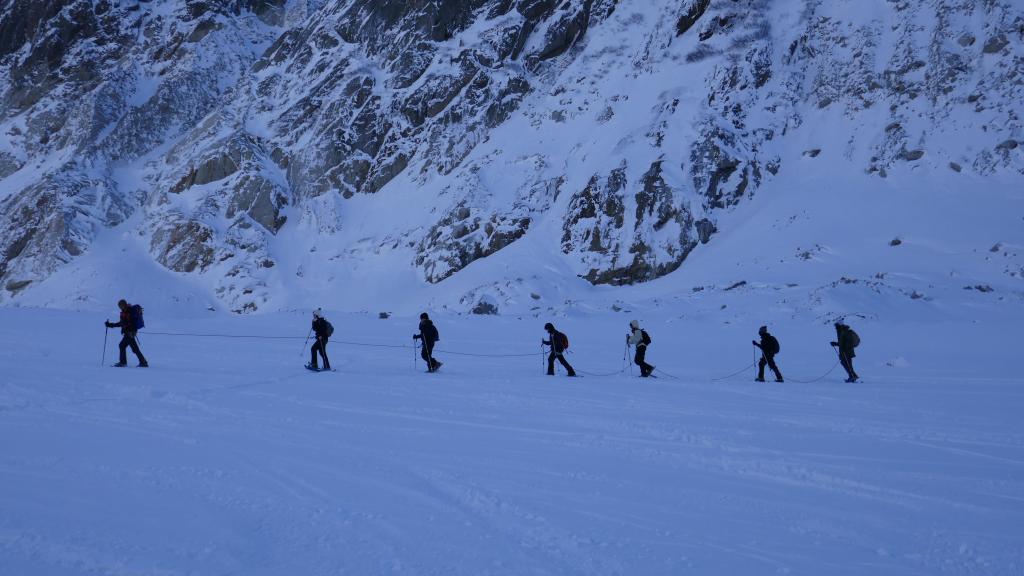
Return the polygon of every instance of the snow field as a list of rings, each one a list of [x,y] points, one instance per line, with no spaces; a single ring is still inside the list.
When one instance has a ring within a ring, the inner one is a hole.
[[[839,367],[817,384],[755,384],[752,370],[727,381],[710,382],[753,361],[749,344],[758,327],[639,318],[654,340],[648,359],[675,379],[542,377],[541,357],[479,358],[451,352],[505,354],[538,352],[544,318],[437,316],[442,373],[414,372],[412,349],[346,346],[338,341],[411,346],[415,319],[328,314],[337,331],[328,348],[336,373],[313,374],[301,368],[309,353],[300,349],[310,320],[305,312],[239,318],[149,314],[141,343],[152,369],[100,367],[102,314],[31,309],[0,310],[0,574],[86,574],[1019,574],[1023,566],[1024,392],[993,326],[852,323],[864,339],[856,362],[866,384],[844,385]],[[606,314],[550,319],[571,338],[570,362],[579,370],[596,373],[622,368],[622,344],[630,314]],[[832,367],[830,325],[772,324],[783,345],[778,361],[787,378],[812,379]],[[157,336],[154,331],[297,336],[293,341]],[[109,335],[107,363],[113,363],[117,339]],[[943,339],[912,338],[927,332],[949,334]]]

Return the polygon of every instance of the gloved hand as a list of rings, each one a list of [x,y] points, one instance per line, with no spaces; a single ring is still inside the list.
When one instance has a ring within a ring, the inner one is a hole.
[[[758,344],[757,342],[752,340],[752,344],[755,346],[759,345]]]
[[[421,339],[419,334],[415,334],[411,337],[415,340]]]
[[[108,322],[110,321],[105,320],[104,325],[105,323],[105,327],[109,328],[113,327],[112,323]]]
[[[834,347],[836,347],[838,346],[838,342],[832,341],[834,342],[830,342],[830,345]]]

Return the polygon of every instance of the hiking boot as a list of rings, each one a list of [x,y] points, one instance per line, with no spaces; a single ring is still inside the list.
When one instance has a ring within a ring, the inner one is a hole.
[[[755,382],[765,382],[764,378],[760,377],[756,378],[755,377]]]
[[[783,378],[777,378],[775,381],[775,382],[780,383],[784,382]]]
[[[149,367],[148,362],[142,362],[138,364],[137,367],[142,368],[147,368]]]
[[[126,367],[127,365],[126,363],[118,362],[111,366],[116,367]]]
[[[853,377],[850,377],[845,380],[846,383],[855,383],[857,382],[857,378]]]
[[[546,375],[551,376],[555,375],[554,374],[554,372],[547,372]]]

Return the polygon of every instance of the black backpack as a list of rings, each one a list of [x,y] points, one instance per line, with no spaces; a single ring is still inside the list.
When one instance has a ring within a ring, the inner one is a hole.
[[[129,313],[133,326],[133,330],[137,331],[138,330],[145,327],[144,316],[144,309],[138,304],[130,306]]]
[[[848,329],[850,341],[854,348],[858,347],[860,343],[860,339],[858,334],[854,330]]]
[[[649,335],[645,330],[641,329],[642,343],[645,345],[649,345],[653,342]]]
[[[334,331],[333,325],[325,319],[323,319],[324,327],[324,333],[328,338],[332,336]]]

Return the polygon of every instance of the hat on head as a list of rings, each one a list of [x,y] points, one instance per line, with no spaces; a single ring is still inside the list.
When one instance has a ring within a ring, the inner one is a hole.
[[[423,320],[429,319],[429,317],[427,313],[425,312],[420,314],[420,319]]]
[[[316,318],[322,318],[322,313],[321,308],[317,308],[317,309],[313,311],[313,317]]]
[[[546,331],[550,331],[549,332],[554,330],[554,325],[549,322],[550,323],[545,323],[544,328]]]
[[[761,326],[759,329],[758,333],[761,334],[767,333],[768,331],[767,326]]]
[[[630,322],[630,327],[634,329],[640,328],[639,327],[639,322],[635,319]]]

